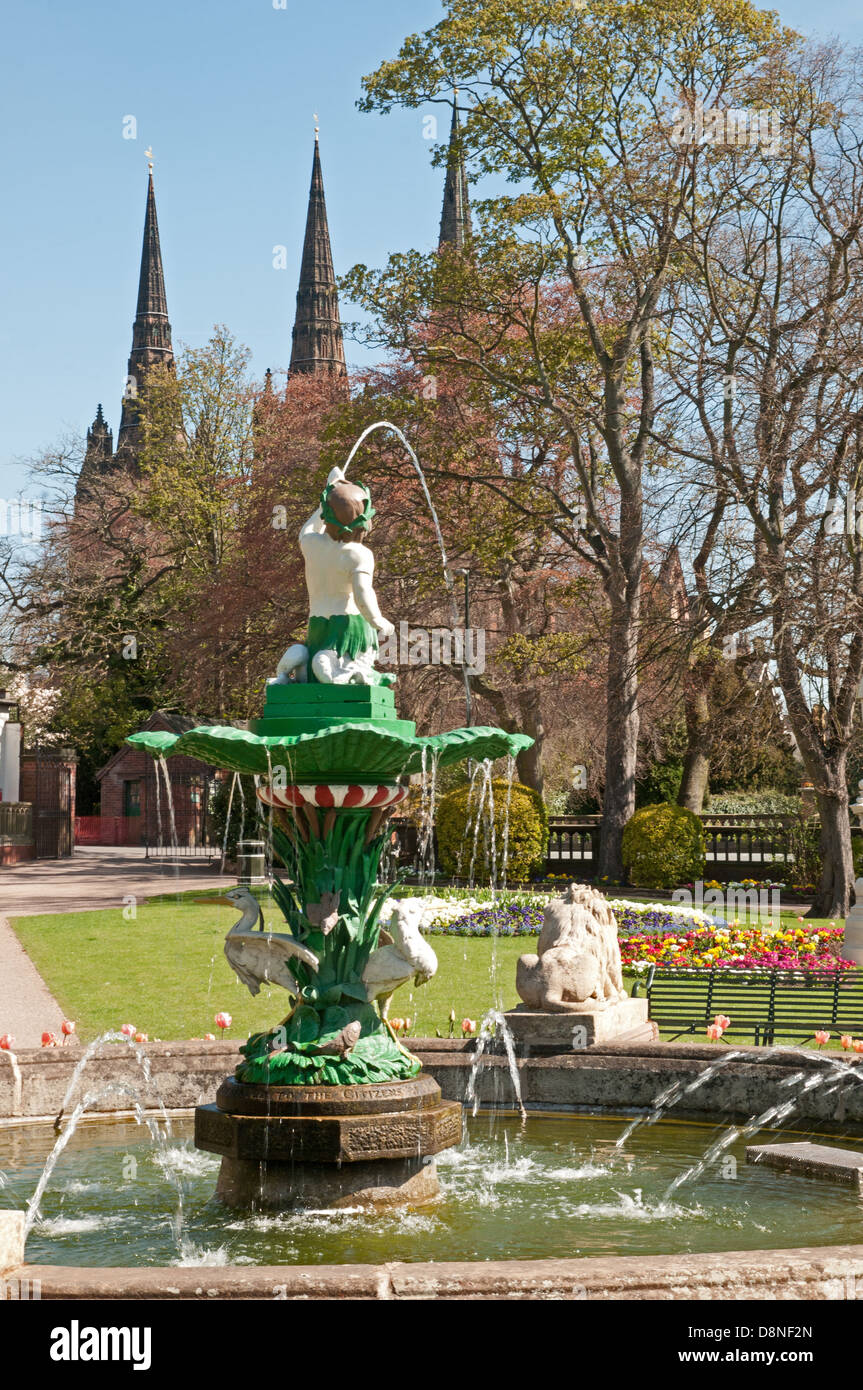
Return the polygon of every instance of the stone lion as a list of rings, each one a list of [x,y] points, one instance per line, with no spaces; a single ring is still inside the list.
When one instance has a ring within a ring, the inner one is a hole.
[[[517,963],[516,991],[526,1006],[539,1011],[596,1012],[626,997],[622,979],[621,960],[614,914],[603,895],[589,886],[573,884],[562,895],[547,905],[536,955],[523,955]]]

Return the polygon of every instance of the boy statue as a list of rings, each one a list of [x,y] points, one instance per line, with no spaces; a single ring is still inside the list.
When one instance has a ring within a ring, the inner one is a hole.
[[[373,587],[374,557],[364,540],[370,534],[374,512],[368,487],[347,481],[340,466],[331,470],[317,510],[302,527],[298,542],[303,553],[309,602],[308,642],[290,646],[279,662],[275,683],[284,685],[291,680],[338,684],[393,685],[396,676],[374,671],[379,635],[385,639],[394,633],[394,627],[381,613]]]

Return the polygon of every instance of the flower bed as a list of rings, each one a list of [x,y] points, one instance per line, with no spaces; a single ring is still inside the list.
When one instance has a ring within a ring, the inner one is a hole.
[[[542,926],[544,905],[525,905],[511,904],[506,906],[480,908],[458,916],[439,917],[432,921],[427,929],[430,934],[471,937],[494,936],[537,936]]]
[[[841,928],[811,929],[801,925],[783,930],[729,923],[684,905],[636,902],[622,899],[609,899],[617,921],[624,974],[629,977],[643,975],[652,963],[662,969],[731,968],[757,973],[772,969],[843,972],[853,968],[852,964],[839,956],[844,934]],[[549,895],[506,892],[490,903],[487,895],[443,897],[429,894],[423,929],[427,934],[466,937],[537,937]]]
[[[725,920],[687,905],[678,904],[650,903],[620,899],[609,899],[609,904],[614,912],[622,945],[623,938],[632,933],[672,933],[675,937],[680,935],[681,929],[689,930],[714,927],[724,928],[728,926]]]
[[[684,934],[679,931],[649,934],[643,932],[619,938],[625,974],[641,974],[652,964],[665,969],[673,968],[716,967],[755,971],[776,969],[802,971],[844,971],[853,969],[853,963],[839,958],[844,933],[841,928],[810,929],[803,927],[768,932],[758,927],[702,925]]]
[[[430,895],[423,928],[427,933],[466,937],[501,936],[537,936],[542,926],[544,908],[550,899],[550,895],[509,893],[500,895],[495,903],[475,897],[444,898]],[[611,900],[610,905],[615,913],[621,938],[635,932],[646,934],[695,930],[712,921],[703,912],[680,906]],[[382,913],[382,920],[387,914],[386,907]]]

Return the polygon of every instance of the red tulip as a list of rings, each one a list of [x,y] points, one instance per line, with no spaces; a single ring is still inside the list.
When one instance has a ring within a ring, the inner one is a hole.
[[[214,1041],[216,1036],[211,1033],[206,1033],[203,1040],[208,1041]]]
[[[52,1047],[58,1045],[58,1040],[55,1034],[46,1030],[41,1036],[41,1045],[44,1047]]]
[[[228,1013],[224,1011],[220,1011],[215,1016],[214,1020],[217,1026],[222,1030],[228,1029],[232,1022],[232,1016]]]
[[[0,1038],[0,1050],[12,1050],[15,1042],[14,1036],[9,1033],[4,1033]]]
[[[135,1024],[127,1023],[122,1025],[120,1031],[126,1038],[133,1038],[137,1030]]]

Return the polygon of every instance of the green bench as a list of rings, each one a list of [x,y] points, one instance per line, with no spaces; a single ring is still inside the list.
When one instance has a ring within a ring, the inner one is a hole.
[[[676,1030],[675,1037],[702,1031],[721,1013],[732,1020],[728,1034],[752,1034],[756,1045],[771,1045],[777,1036],[810,1039],[822,1028],[834,1036],[845,1033],[863,1038],[863,970],[857,968],[842,973],[821,971],[801,972],[776,969],[755,974],[731,969],[696,968],[684,970],[661,970],[652,964],[644,982],[650,1017],[663,1032]],[[640,979],[633,988],[633,997],[638,997]]]

